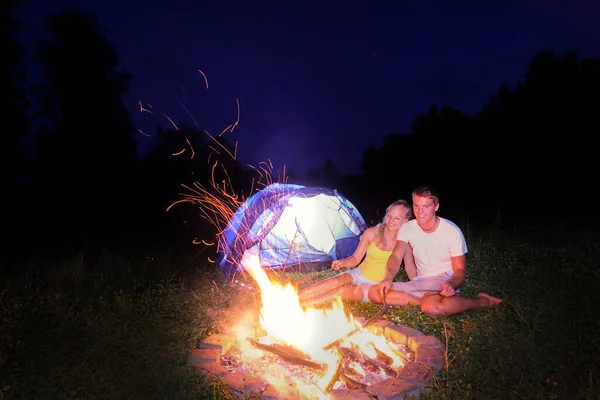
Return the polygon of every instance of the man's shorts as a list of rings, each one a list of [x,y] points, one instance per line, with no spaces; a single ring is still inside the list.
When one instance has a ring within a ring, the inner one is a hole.
[[[357,285],[361,287],[363,291],[363,302],[370,302],[369,298],[368,293],[370,286],[376,285],[380,282],[373,281],[364,276],[358,267],[355,267],[345,272],[352,276],[353,280],[352,284]]]
[[[410,281],[404,282],[393,282],[393,290],[401,291],[418,298],[423,298],[425,294],[438,292],[442,283],[448,280],[452,276],[452,272],[448,273],[443,273],[435,276],[427,277],[417,277]],[[459,295],[459,289],[455,289],[456,295]]]

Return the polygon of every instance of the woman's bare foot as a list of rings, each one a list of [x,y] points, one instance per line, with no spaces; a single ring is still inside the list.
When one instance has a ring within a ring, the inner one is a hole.
[[[476,298],[484,300],[484,306],[488,307],[489,306],[497,305],[503,301],[503,299],[495,297],[483,292],[480,292],[476,297]]]

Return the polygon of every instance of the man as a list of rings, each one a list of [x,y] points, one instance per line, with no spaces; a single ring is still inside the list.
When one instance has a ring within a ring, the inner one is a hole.
[[[481,292],[474,298],[458,296],[459,289],[465,280],[465,263],[467,248],[464,236],[459,227],[452,222],[436,215],[439,205],[439,197],[432,187],[422,186],[415,189],[412,194],[413,208],[415,219],[404,224],[398,232],[396,244],[386,264],[386,276],[378,285],[379,297],[385,294],[387,303],[391,305],[415,304],[414,299],[420,299],[420,307],[423,312],[433,315],[446,316],[469,310],[498,304],[503,300]],[[416,269],[410,268],[406,271],[410,282],[393,282],[409,244],[413,251]]]

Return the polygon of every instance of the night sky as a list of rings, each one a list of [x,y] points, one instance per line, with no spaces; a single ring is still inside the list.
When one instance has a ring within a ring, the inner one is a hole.
[[[431,0],[386,2],[378,7],[365,2],[295,1],[266,2],[119,0],[48,0],[41,6],[35,0],[22,0],[16,16],[22,25],[21,43],[30,48],[42,31],[44,20],[61,5],[70,5],[95,13],[106,36],[116,45],[123,69],[134,76],[130,91],[124,102],[132,111],[137,128],[152,134],[158,125],[169,126],[158,110],[180,123],[195,124],[181,104],[190,112],[200,127],[216,135],[237,119],[236,98],[241,104],[240,126],[226,136],[231,142],[239,141],[238,155],[242,162],[253,164],[270,159],[278,169],[285,165],[302,174],[310,167],[320,167],[327,157],[331,157],[341,173],[359,172],[362,152],[370,146],[381,146],[383,137],[391,133],[407,133],[413,117],[426,112],[430,104],[449,105],[469,114],[476,113],[502,82],[512,86],[522,77],[534,55],[547,47],[559,53],[572,48],[585,58],[600,50],[600,3],[596,0],[449,1]],[[151,105],[156,112],[152,115],[139,113],[137,100]],[[153,140],[141,135],[137,137],[143,145]],[[207,75],[209,86],[207,90],[199,68]]]

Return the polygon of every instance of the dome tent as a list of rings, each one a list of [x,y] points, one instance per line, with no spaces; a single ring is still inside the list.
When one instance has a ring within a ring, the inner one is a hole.
[[[263,268],[268,269],[292,269],[303,272],[329,267],[332,260],[345,258],[353,254],[359,243],[361,235],[367,227],[363,217],[350,201],[333,189],[321,187],[308,187],[300,185],[274,183],[262,189],[247,199],[233,215],[219,240],[218,263],[228,278],[233,277],[236,272],[243,270],[240,261],[247,252],[254,252],[258,257]]]

